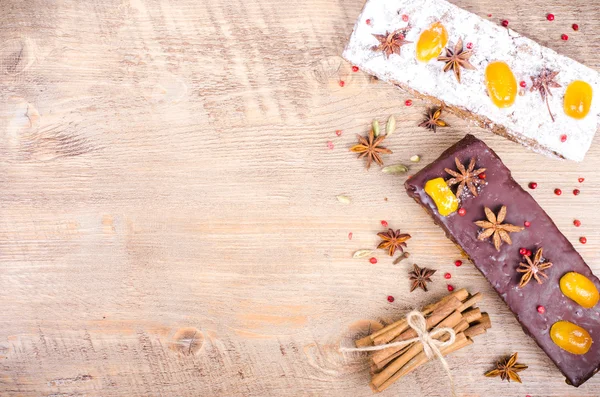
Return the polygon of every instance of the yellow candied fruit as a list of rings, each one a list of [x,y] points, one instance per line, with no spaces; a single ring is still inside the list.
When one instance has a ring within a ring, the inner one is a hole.
[[[489,96],[495,105],[500,108],[504,108],[512,106],[515,101],[517,94],[517,82],[508,64],[500,61],[496,61],[489,64],[486,69],[485,76],[486,84]]]
[[[575,324],[568,321],[558,321],[551,326],[550,335],[554,343],[561,348],[573,354],[581,355],[586,353],[590,348],[593,341],[589,333],[584,329]]]
[[[560,288],[563,294],[583,307],[588,309],[594,307],[598,302],[600,298],[598,290],[593,282],[585,276],[579,273],[573,272],[568,272],[560,280]]]
[[[583,81],[578,80],[573,82],[567,87],[564,98],[564,112],[569,116],[576,119],[582,119],[586,117],[590,110],[593,95],[592,88],[589,84]]]
[[[416,56],[419,61],[423,62],[427,62],[434,58],[438,57],[448,42],[448,34],[445,27],[439,21],[434,23],[421,33],[416,45]]]
[[[424,191],[432,198],[436,205],[439,213],[443,216],[447,216],[456,211],[458,208],[459,203],[457,198],[448,186],[446,182],[443,178],[436,178],[426,182]]]

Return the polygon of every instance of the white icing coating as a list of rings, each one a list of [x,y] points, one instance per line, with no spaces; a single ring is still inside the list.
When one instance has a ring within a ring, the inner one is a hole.
[[[391,80],[409,87],[420,93],[438,98],[451,106],[455,106],[486,117],[496,124],[504,126],[509,134],[519,141],[530,139],[536,141],[540,147],[534,149],[548,154],[554,152],[567,159],[582,161],[591,143],[598,126],[600,114],[600,75],[595,71],[577,62],[514,32],[457,7],[443,0],[368,0],[356,24],[349,42],[343,54],[344,58],[364,71],[386,81]],[[474,54],[469,60],[478,70],[462,70],[461,85],[457,82],[452,71],[443,73],[444,63],[435,59],[426,64],[416,61],[415,46],[421,32],[438,19],[446,27],[449,39],[448,46],[452,48],[459,38],[463,38],[464,45],[472,42]],[[501,109],[494,105],[488,96],[485,83],[485,68],[491,61],[504,61],[510,66],[518,83],[523,80],[527,83],[524,96],[518,95],[513,106]],[[567,116],[563,109],[564,94],[568,85],[575,80],[583,80],[591,85],[594,93],[590,112],[584,119],[578,120]],[[401,47],[401,55],[392,54],[387,60],[381,52],[375,52],[370,48],[379,43],[372,34],[383,34],[407,27],[411,24],[405,40],[414,42]],[[543,68],[560,72],[556,79],[562,88],[550,88],[553,96],[548,99],[555,119],[553,123],[538,91],[529,91],[532,84],[530,76],[537,76]],[[403,13],[409,16],[409,22],[402,21]],[[561,142],[560,136],[567,134],[567,141]]]

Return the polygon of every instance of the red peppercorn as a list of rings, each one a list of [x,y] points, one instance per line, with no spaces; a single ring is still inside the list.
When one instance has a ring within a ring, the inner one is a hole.
[[[350,232],[348,234],[348,239],[351,240],[352,240],[353,234],[354,233]]]
[[[384,220],[383,221],[382,219],[381,224],[383,227],[388,227],[388,222]]]
[[[531,255],[532,257],[532,252],[531,250],[527,250],[525,255],[530,257]]]
[[[335,133],[337,136],[341,136],[342,134],[342,130],[336,130]]]
[[[528,186],[529,186],[530,189],[536,189],[537,187],[537,183],[535,182],[530,182]]]
[[[532,224],[528,221],[525,221],[524,224],[525,227],[530,227],[531,225]]]
[[[369,260],[371,264],[375,264],[377,263],[377,259],[375,257],[371,257]]]
[[[553,14],[547,14],[547,20],[549,21],[553,21],[555,18]]]
[[[567,138],[567,135],[566,134],[562,134],[560,138],[561,142],[566,142]]]
[[[573,24],[572,27],[574,31],[578,31],[579,29],[579,25],[577,24]]]
[[[410,100],[406,100],[405,103],[406,106],[412,106],[412,100],[408,99]]]
[[[392,303],[393,301],[394,303],[395,298],[392,296],[388,296],[387,298],[388,302]]]
[[[562,190],[557,188],[554,190],[554,194],[560,196],[562,194]]]
[[[333,142],[329,141],[328,140],[327,145],[328,149],[332,150],[333,148],[334,150],[334,146]]]
[[[459,216],[465,216],[466,214],[466,210],[464,208],[460,208],[458,211]]]
[[[520,248],[519,250],[519,254],[524,256],[524,254],[525,256],[527,252],[526,248]]]
[[[583,183],[585,179],[580,177],[579,179],[578,177],[578,182],[581,183]]]
[[[573,221],[574,226],[576,227],[580,227],[581,225],[581,221],[576,219],[576,220]]]
[[[537,309],[538,313],[543,314],[545,313],[545,307],[541,305],[537,306]]]
[[[404,14],[403,16],[402,14],[402,20],[405,22],[407,22],[409,19],[408,15]]]
[[[358,72],[359,70],[360,69],[356,66],[352,66],[352,71],[354,72]]]
[[[562,33],[561,38],[563,41],[567,41],[569,37],[567,36],[569,35],[563,34]]]
[[[481,173],[478,175],[479,179],[486,179],[486,175],[485,173]]]
[[[466,45],[467,49],[471,49],[473,48],[473,44],[472,42],[468,42]]]
[[[447,279],[450,279],[451,278],[451,274],[449,273],[445,273],[444,277]]]
[[[456,260],[455,262],[455,266],[458,267],[459,267],[464,263],[460,260]]]
[[[580,190],[578,189],[574,189],[573,192],[573,194],[577,196],[578,195],[580,194]]]
[[[372,20],[368,19],[365,21],[367,25],[370,25],[371,21]]]
[[[503,20],[501,23],[501,24],[503,27],[507,27],[509,25],[509,21],[507,20]]]
[[[520,84],[520,86],[524,88],[525,86],[526,88],[526,84],[527,85],[525,81],[521,81]]]
[[[587,242],[587,238],[585,237],[580,237],[579,241],[580,241],[581,244],[586,244]]]

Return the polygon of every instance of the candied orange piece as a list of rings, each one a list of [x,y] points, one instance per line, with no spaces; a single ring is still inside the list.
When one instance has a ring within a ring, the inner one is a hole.
[[[489,64],[486,69],[485,76],[486,84],[489,96],[493,103],[500,108],[504,108],[512,106],[515,101],[517,94],[517,82],[508,64],[500,61],[496,61]]]
[[[589,333],[581,327],[568,321],[558,321],[551,326],[550,335],[554,343],[561,348],[573,354],[581,355],[587,353],[592,343],[592,339]]]
[[[435,178],[426,182],[424,189],[427,194],[432,198],[436,205],[439,213],[443,216],[447,216],[456,211],[458,208],[459,203],[457,198],[448,186],[446,182],[443,178]]]
[[[576,119],[582,119],[586,117],[590,110],[593,93],[592,87],[588,83],[578,80],[573,82],[567,87],[564,98],[564,110],[567,115]]]
[[[438,57],[448,42],[448,34],[444,26],[438,21],[433,23],[425,30],[421,34],[416,45],[416,59],[422,62],[427,62],[434,58]]]
[[[568,272],[560,280],[560,288],[563,294],[585,308],[591,308],[597,304],[600,298],[598,290],[593,282],[585,276],[579,273],[573,272]]]

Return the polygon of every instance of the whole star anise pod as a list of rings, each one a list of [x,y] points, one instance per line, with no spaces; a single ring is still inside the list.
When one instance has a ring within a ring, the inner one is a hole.
[[[392,54],[400,55],[402,46],[411,42],[405,40],[407,29],[403,29],[401,30],[397,30],[391,33],[386,31],[385,35],[373,34],[373,35],[381,44],[372,47],[372,51],[382,51],[386,59]]]
[[[463,42],[461,37],[457,42],[453,50],[449,48],[445,48],[446,54],[445,56],[440,56],[436,59],[439,61],[447,62],[443,69],[444,72],[447,72],[452,69],[458,82],[461,83],[461,67],[466,69],[475,70],[477,69],[469,62],[469,58],[473,55],[473,51],[471,50],[464,51]]]
[[[476,221],[475,224],[483,229],[478,236],[478,240],[484,240],[492,236],[494,246],[498,252],[500,251],[500,247],[503,241],[510,245],[513,244],[508,233],[521,231],[525,228],[509,224],[503,224],[507,211],[506,206],[502,206],[497,216],[487,207],[484,208],[487,220]]]
[[[486,170],[486,168],[481,168],[474,170],[476,158],[474,157],[471,158],[468,168],[465,168],[461,161],[455,156],[455,162],[458,172],[445,167],[445,171],[454,177],[447,181],[447,186],[452,186],[456,184],[459,184],[456,191],[456,195],[459,196],[463,194],[465,185],[474,196],[478,196],[477,187],[482,181],[478,176]]]
[[[389,228],[387,232],[381,232],[377,234],[382,240],[379,244],[377,248],[380,249],[387,249],[390,256],[393,256],[397,250],[403,253],[403,247],[407,247],[405,242],[411,238],[411,234],[402,234],[399,229],[395,231]]]
[[[367,138],[357,135],[359,143],[351,147],[350,151],[357,153],[359,153],[358,159],[365,157],[367,158],[367,164],[366,168],[369,169],[372,162],[375,161],[378,165],[383,166],[383,162],[381,158],[381,154],[390,154],[393,152],[386,148],[378,146],[386,139],[386,135],[379,135],[376,139],[373,130],[371,129]]]
[[[548,69],[544,69],[537,77],[531,76],[532,84],[530,91],[534,91],[535,90],[539,91],[541,97],[543,101],[545,101],[550,115],[553,122],[555,121],[554,117],[550,109],[548,100],[548,96],[553,96],[549,88],[558,88],[562,86],[555,81],[556,76],[560,73],[557,71],[551,71]]]
[[[544,282],[540,279],[540,275],[547,279],[548,277],[543,271],[553,266],[552,262],[544,262],[542,256],[543,248],[539,248],[536,252],[533,260],[533,262],[529,256],[525,255],[526,263],[520,263],[517,272],[524,273],[520,281],[519,286],[521,288],[528,284],[532,277],[540,284]]]
[[[432,281],[430,277],[437,271],[432,269],[426,268],[421,268],[415,264],[413,266],[413,271],[409,272],[410,278],[412,284],[410,292],[413,292],[416,288],[420,288],[427,292],[427,283]]]
[[[499,377],[503,380],[514,381],[522,384],[521,379],[518,373],[528,368],[528,366],[524,364],[517,363],[518,353],[514,353],[509,357],[501,360],[496,363],[496,368],[485,373],[486,377]]]
[[[429,108],[425,116],[426,118],[418,126],[423,127],[432,130],[435,134],[437,127],[445,127],[450,126],[446,122],[440,119],[441,114],[443,109],[441,108]]]

